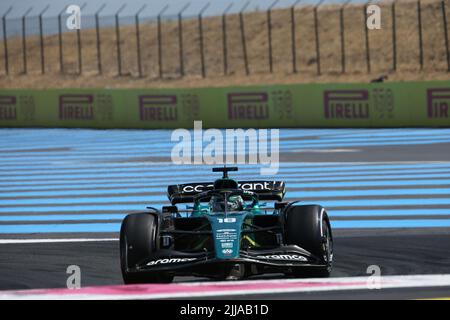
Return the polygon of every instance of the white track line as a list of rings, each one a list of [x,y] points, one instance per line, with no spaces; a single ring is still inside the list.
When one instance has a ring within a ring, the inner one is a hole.
[[[0,244],[17,244],[38,243],[66,243],[87,242],[98,242],[113,241],[117,241],[120,239],[116,238],[73,238],[69,239],[0,239]]]
[[[65,299],[69,300],[84,299],[158,299],[173,298],[214,297],[237,295],[245,296],[257,294],[267,294],[274,295],[278,293],[342,291],[355,290],[369,290],[368,285],[371,277],[344,277],[340,278],[314,279],[257,280],[253,281],[187,283],[179,284],[157,285],[120,286],[98,287],[88,287],[77,290],[61,289],[10,291],[0,291],[0,299],[36,299],[40,300],[49,299],[53,300]],[[381,290],[372,289],[372,291],[379,292],[385,289],[406,288],[441,287],[450,287],[450,274],[443,274],[439,275],[381,276]],[[200,286],[205,286],[202,290],[191,288]],[[257,284],[263,284],[262,288],[258,288]],[[220,288],[223,286],[230,286],[230,288]],[[177,290],[173,290],[174,285]],[[359,297],[355,293],[355,298]]]
[[[302,152],[321,153],[330,153],[328,152],[338,153],[351,152],[353,153],[362,151],[359,149],[294,149],[290,151],[293,152]]]

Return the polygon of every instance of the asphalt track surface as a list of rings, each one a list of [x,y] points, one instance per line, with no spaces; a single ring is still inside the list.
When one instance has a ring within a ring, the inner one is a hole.
[[[124,214],[142,209],[147,205],[158,206],[166,203],[165,194],[167,184],[180,182],[208,181],[214,178],[209,166],[176,166],[170,163],[170,151],[174,144],[170,139],[170,131],[2,129],[0,133],[4,138],[0,144],[0,290],[66,287],[66,267],[78,264],[82,273],[82,286],[122,284],[119,266],[117,232]],[[285,179],[288,188],[287,199],[301,198],[308,203],[321,203],[326,207],[331,218],[335,237],[335,265],[332,277],[365,276],[369,265],[378,265],[383,275],[450,274],[450,129],[336,129],[292,130],[280,130],[280,169],[277,175],[260,177],[258,165],[246,165],[238,174],[240,179]],[[255,298],[283,299],[358,298],[429,298],[450,296],[450,288],[404,289],[280,294],[255,296]],[[175,281],[188,282],[207,279],[183,277]]]

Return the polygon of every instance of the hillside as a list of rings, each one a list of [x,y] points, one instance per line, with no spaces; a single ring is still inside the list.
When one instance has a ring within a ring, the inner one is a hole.
[[[296,29],[297,73],[292,73],[291,30],[291,14],[289,9],[274,10],[272,14],[273,74],[269,74],[268,57],[267,16],[265,12],[246,13],[244,17],[250,76],[245,74],[243,54],[238,15],[229,15],[227,19],[229,75],[223,76],[222,17],[203,18],[206,78],[202,80],[201,71],[198,26],[197,19],[183,21],[185,77],[180,77],[178,37],[177,21],[164,21],[162,29],[163,79],[159,79],[157,40],[157,28],[155,23],[142,24],[140,28],[143,78],[138,77],[135,26],[131,25],[121,26],[122,76],[118,76],[115,29],[111,28],[101,28],[101,43],[103,75],[97,75],[96,33],[93,29],[82,30],[82,75],[77,75],[76,32],[64,33],[63,40],[65,74],[60,74],[58,36],[54,35],[45,37],[46,75],[40,75],[39,37],[35,36],[27,38],[28,56],[28,75],[22,75],[22,39],[14,38],[8,40],[10,75],[0,75],[0,88],[94,87],[173,87],[214,86],[271,83],[321,82],[367,82],[384,74],[389,74],[388,81],[427,80],[450,80],[447,70],[447,61],[441,3],[434,0],[422,0],[423,70],[420,70],[417,1],[399,1],[396,7],[397,70],[393,72],[392,27],[391,7],[388,3],[382,4],[382,30],[369,30],[369,38],[371,73],[366,72],[366,52],[363,7],[359,5],[349,5],[344,12],[346,73],[341,75],[341,49],[339,21],[339,6],[333,5],[322,6],[318,11],[321,67],[322,74],[317,76],[317,66],[313,11],[311,6],[298,7],[295,11]],[[2,48],[0,60],[3,65],[4,57]]]

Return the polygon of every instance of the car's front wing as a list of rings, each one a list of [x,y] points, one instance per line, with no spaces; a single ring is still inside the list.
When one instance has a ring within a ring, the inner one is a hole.
[[[157,272],[159,271],[170,272],[176,275],[209,275],[213,274],[215,269],[225,266],[240,264],[247,266],[257,266],[261,273],[278,272],[284,272],[294,267],[322,268],[326,267],[319,258],[313,255],[307,251],[297,246],[282,246],[277,248],[265,250],[241,250],[238,258],[228,259],[222,259],[216,258],[214,252],[189,253],[171,250],[159,250],[156,255],[142,261],[133,269],[128,270],[128,272]]]

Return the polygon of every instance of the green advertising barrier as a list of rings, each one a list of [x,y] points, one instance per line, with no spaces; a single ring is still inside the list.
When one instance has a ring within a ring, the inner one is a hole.
[[[422,82],[353,84],[303,84],[182,89],[96,89],[0,90],[0,127],[63,127],[116,128],[193,128],[193,120],[203,120],[203,128],[272,127],[425,127],[450,126],[450,81]]]

